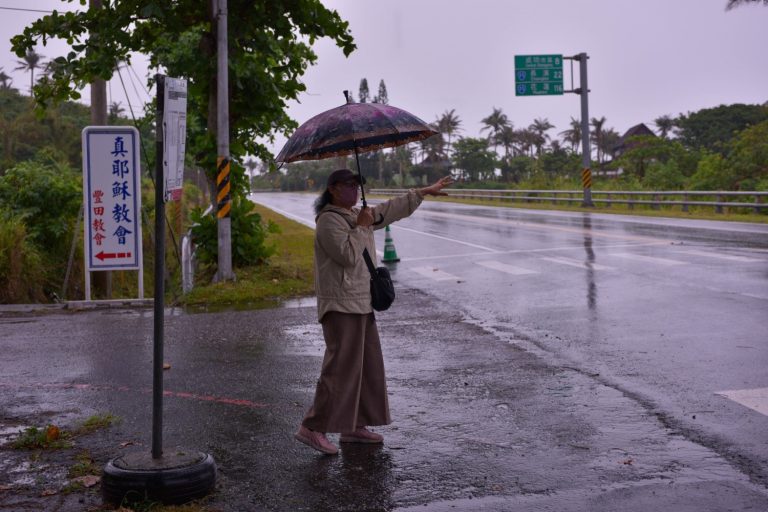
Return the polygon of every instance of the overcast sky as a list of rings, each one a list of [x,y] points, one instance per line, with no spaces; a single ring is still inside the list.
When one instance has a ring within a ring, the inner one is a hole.
[[[653,128],[653,119],[731,103],[765,103],[768,97],[768,8],[758,4],[725,11],[726,0],[385,0],[325,0],[324,5],[337,10],[349,24],[358,48],[348,59],[331,42],[319,41],[315,48],[320,60],[303,77],[309,91],[290,107],[290,114],[300,123],[318,113],[343,103],[342,89],[351,89],[357,99],[360,79],[366,77],[373,96],[384,78],[391,104],[405,109],[428,121],[453,108],[462,121],[463,136],[479,136],[482,121],[495,107],[503,110],[517,128],[528,126],[536,118],[546,118],[557,127],[549,133],[552,137],[568,127],[570,117],[580,118],[579,95],[516,97],[514,93],[514,54],[589,54],[589,117],[607,117],[606,125],[621,133],[641,121]],[[14,85],[27,93],[29,76],[14,70],[16,57],[10,53],[8,39],[41,14],[0,10],[0,66],[15,79]],[[68,5],[55,0],[0,0],[0,7],[47,9]],[[137,103],[136,89],[145,102],[148,97],[133,76],[133,84],[123,74],[132,103]],[[127,105],[118,79],[110,85],[115,100]],[[64,52],[62,46],[37,49],[49,59]],[[138,63],[135,69],[144,84],[146,69]],[[570,67],[566,60],[565,85],[570,88]],[[273,148],[277,153],[285,139],[280,137]],[[573,82],[578,86],[578,64]]]

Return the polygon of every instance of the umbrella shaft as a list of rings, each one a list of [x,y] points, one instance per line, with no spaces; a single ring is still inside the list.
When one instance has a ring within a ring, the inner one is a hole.
[[[359,155],[357,145],[355,145],[355,154],[358,172],[360,178],[360,182],[361,196],[363,207],[367,207],[367,203],[365,197],[363,179],[359,159]]]

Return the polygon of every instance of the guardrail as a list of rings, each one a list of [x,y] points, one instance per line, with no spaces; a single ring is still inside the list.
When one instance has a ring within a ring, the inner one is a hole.
[[[748,191],[606,191],[592,190],[592,201],[596,204],[605,204],[608,208],[613,204],[624,204],[631,210],[637,205],[648,205],[655,210],[659,210],[661,206],[681,206],[684,212],[689,211],[689,206],[701,206],[714,207],[716,213],[724,213],[724,208],[750,208],[759,213],[768,206],[765,200],[768,196],[768,192]],[[583,190],[529,190],[507,189],[453,189],[446,191],[450,197],[466,199],[482,199],[515,202],[540,203],[550,202],[551,204],[570,203],[581,203],[583,199]],[[371,189],[368,194],[389,195],[404,193],[407,189]],[[751,203],[741,200],[752,198]],[[715,200],[702,200],[702,198],[712,198]],[[652,199],[643,199],[648,196]],[[737,200],[727,200],[732,198]]]

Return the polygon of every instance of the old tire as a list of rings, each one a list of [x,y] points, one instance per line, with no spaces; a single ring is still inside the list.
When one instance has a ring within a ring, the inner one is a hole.
[[[209,454],[200,453],[200,460],[193,463],[176,467],[157,469],[147,469],[127,467],[118,459],[111,460],[104,469],[102,480],[102,495],[105,503],[120,505],[144,501],[159,502],[170,505],[183,504],[203,497],[211,493],[215,487],[216,467],[213,457]]]

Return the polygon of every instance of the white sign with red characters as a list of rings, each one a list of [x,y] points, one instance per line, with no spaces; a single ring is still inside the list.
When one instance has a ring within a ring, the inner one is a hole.
[[[127,270],[141,269],[142,261],[140,163],[140,136],[137,128],[120,126],[89,126],[82,131],[83,159],[83,181],[85,237],[84,242],[86,271]]]

